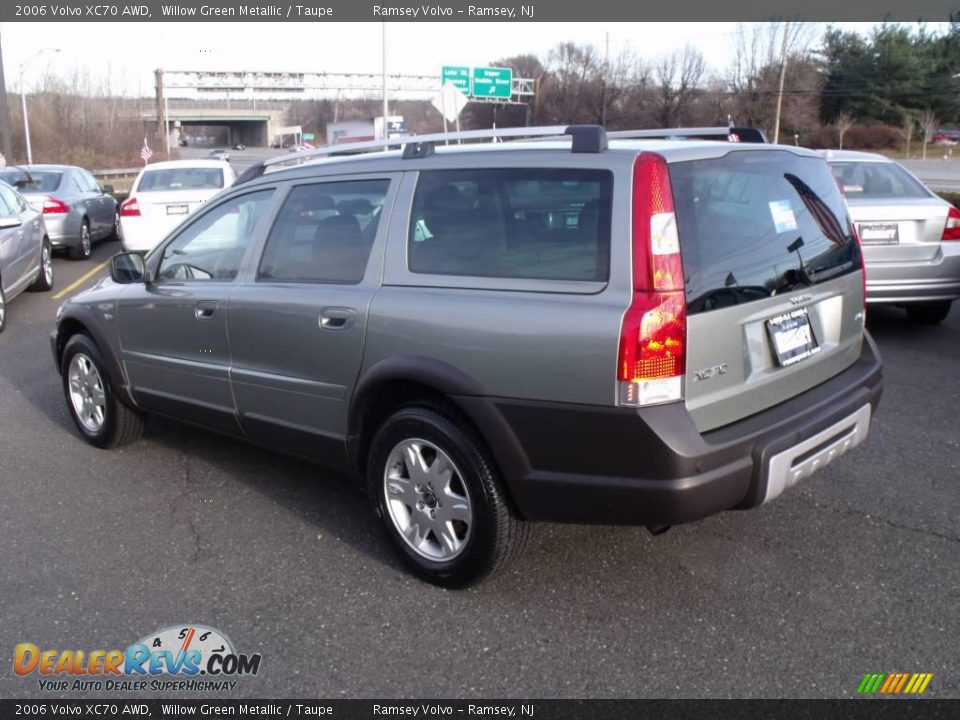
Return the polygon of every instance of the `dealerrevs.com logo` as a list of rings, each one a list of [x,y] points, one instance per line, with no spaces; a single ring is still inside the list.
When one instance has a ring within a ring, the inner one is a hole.
[[[13,669],[18,676],[27,677],[36,673],[40,691],[192,691],[231,691],[238,685],[237,677],[256,675],[260,668],[261,654],[238,654],[232,643],[222,632],[206,626],[193,624],[165,628],[149,635],[122,650],[67,650],[43,649],[32,643],[20,643],[15,646]]]

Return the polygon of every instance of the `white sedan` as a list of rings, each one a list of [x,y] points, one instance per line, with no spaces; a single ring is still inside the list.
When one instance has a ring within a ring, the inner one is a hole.
[[[181,160],[153,163],[144,167],[135,180],[128,198],[121,205],[119,211],[119,226],[122,245],[126,251],[149,252],[190,214],[215,195],[235,182],[236,176],[229,163],[217,160]]]

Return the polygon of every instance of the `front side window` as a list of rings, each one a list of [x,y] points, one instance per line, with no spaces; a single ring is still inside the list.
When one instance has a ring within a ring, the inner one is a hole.
[[[232,198],[214,208],[190,225],[171,242],[163,247],[163,254],[157,277],[164,280],[231,280],[235,278],[247,248],[252,241],[255,228],[269,206],[273,190],[269,189]]]
[[[608,278],[613,174],[602,169],[494,169],[421,172],[415,195],[408,244],[409,267],[412,272],[421,273],[527,279],[601,281]]]
[[[6,217],[18,215],[20,211],[16,196],[9,188],[0,185],[0,216]]]
[[[355,284],[362,280],[381,215],[390,180],[372,180],[336,182],[298,186],[290,192],[271,231],[257,275],[258,280],[284,282]]]

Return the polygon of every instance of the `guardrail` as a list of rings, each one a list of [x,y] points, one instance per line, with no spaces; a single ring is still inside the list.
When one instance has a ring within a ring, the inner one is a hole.
[[[135,167],[133,168],[109,169],[95,170],[91,172],[100,184],[110,184],[114,186],[115,190],[122,193],[128,192],[133,181],[136,176],[143,167]]]

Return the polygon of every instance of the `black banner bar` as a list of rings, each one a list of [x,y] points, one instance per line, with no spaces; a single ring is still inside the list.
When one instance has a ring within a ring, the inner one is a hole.
[[[341,720],[377,720],[381,718],[399,718],[403,720],[434,720],[451,718],[503,720],[507,718],[547,720],[639,720],[647,717],[653,720],[754,720],[898,720],[902,718],[933,720],[954,720],[960,711],[960,701],[928,699],[782,700],[485,700],[479,701],[439,700],[173,700],[107,698],[92,700],[0,700],[0,719],[65,717],[134,718],[148,717],[152,720],[178,720],[191,717],[318,718],[337,718]]]
[[[700,21],[764,21],[778,19],[813,21],[946,21],[952,5],[932,3],[917,7],[915,0],[848,0],[839,3],[832,0],[774,0],[768,3],[749,0],[673,0],[669,2],[625,2],[621,0],[549,0],[493,3],[488,0],[481,2],[430,2],[415,4],[345,0],[130,0],[123,2],[108,0],[26,0],[5,2],[0,7],[0,21],[59,22],[225,22],[309,22],[318,23],[351,21],[416,22],[535,22]]]

